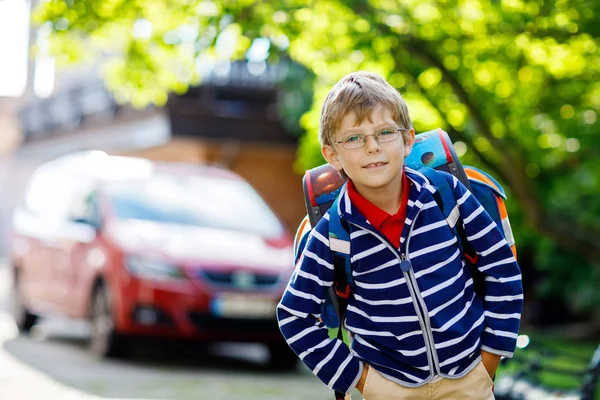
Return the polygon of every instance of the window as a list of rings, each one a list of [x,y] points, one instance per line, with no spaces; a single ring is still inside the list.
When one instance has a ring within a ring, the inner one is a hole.
[[[172,176],[165,174],[143,180],[115,183],[108,186],[108,195],[116,216],[121,219],[133,219],[153,221],[162,223],[197,226],[228,230],[257,233],[265,237],[278,237],[283,231],[283,227],[268,206],[249,184],[241,180],[223,179],[197,176],[189,177]]]

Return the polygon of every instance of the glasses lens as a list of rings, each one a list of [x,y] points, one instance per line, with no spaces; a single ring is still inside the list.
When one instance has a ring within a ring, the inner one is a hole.
[[[363,138],[358,138],[354,140],[344,141],[342,144],[345,149],[350,150],[357,149],[363,146],[365,142]]]
[[[380,132],[377,136],[377,140],[382,143],[389,142],[393,141],[397,139],[399,135],[399,131],[397,130],[387,130]]]

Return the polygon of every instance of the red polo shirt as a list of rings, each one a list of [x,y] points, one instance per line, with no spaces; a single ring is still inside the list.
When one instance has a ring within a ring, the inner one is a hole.
[[[362,213],[375,229],[382,233],[394,246],[395,248],[399,248],[400,244],[400,238],[404,224],[410,189],[410,181],[407,177],[404,171],[402,173],[402,194],[400,207],[396,214],[393,215],[389,214],[373,204],[357,192],[351,180],[348,181],[348,192],[351,201],[358,210]]]

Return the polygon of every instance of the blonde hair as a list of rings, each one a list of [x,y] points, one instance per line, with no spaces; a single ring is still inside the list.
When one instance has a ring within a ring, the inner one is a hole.
[[[321,110],[319,129],[319,140],[321,145],[332,145],[333,139],[341,124],[342,119],[348,114],[352,112],[356,113],[356,124],[362,123],[366,118],[370,120],[371,112],[379,105],[384,105],[392,114],[394,119],[400,128],[412,128],[408,108],[400,93],[378,74],[365,71],[359,71],[348,74],[336,83],[329,92],[326,97]],[[409,136],[406,131],[405,140]]]

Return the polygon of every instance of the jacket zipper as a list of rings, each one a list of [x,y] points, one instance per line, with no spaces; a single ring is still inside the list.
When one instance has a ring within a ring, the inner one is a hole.
[[[415,274],[411,264],[409,269],[405,272],[407,279],[407,284],[411,292],[412,296],[416,301],[416,306],[422,317],[422,322],[425,327],[423,330],[425,339],[430,355],[432,363],[432,371],[434,375],[440,375],[439,364],[432,335],[433,335],[426,307],[417,285]],[[409,230],[406,235],[405,252],[402,252],[400,258],[410,263],[410,261],[406,255],[408,251],[412,231],[415,225],[415,223],[422,209],[420,209],[415,216]],[[410,280],[410,286],[408,283]]]
[[[425,345],[427,352],[428,360],[434,376],[441,374],[438,367],[439,363],[433,342],[431,328],[424,307],[421,303],[422,299],[417,296],[418,291],[414,289],[417,287],[412,265],[408,271],[403,271],[409,291],[413,300],[423,333]],[[377,232],[367,229],[371,233],[375,236],[390,249],[396,256],[398,253],[385,238],[381,237]],[[406,237],[407,237],[407,242],[405,248],[408,249],[408,245],[414,224],[421,210],[419,210],[415,216]],[[410,262],[410,261],[403,252],[399,257],[400,265],[404,262]],[[355,223],[347,221],[359,228],[364,229],[363,227]]]
[[[431,354],[434,375],[440,375],[439,362],[435,349],[435,345],[432,336],[432,331],[428,315],[424,302],[419,291],[415,289],[418,287],[413,269],[412,268],[406,272],[407,280],[407,285],[410,280],[409,290],[414,299],[416,299],[415,304],[419,312],[422,316],[422,321],[425,326],[424,333],[425,340],[428,345],[428,349]],[[409,262],[404,253],[400,256]]]

